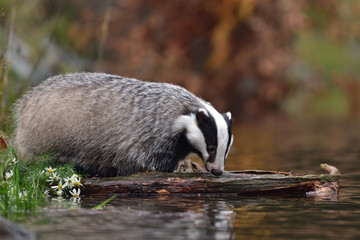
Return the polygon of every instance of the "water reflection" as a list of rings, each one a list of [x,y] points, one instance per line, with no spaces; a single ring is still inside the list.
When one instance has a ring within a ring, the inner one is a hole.
[[[81,209],[70,211],[55,209],[49,211],[44,215],[48,220],[47,225],[36,224],[40,219],[34,219],[32,223],[29,223],[31,228],[36,230],[39,239],[63,239],[67,237],[79,239],[99,239],[100,231],[102,239],[159,239],[176,237],[176,239],[231,239],[233,235],[233,221],[234,215],[233,206],[229,205],[229,202],[222,199],[214,199],[209,197],[185,196],[181,197],[177,196],[172,197],[142,196],[119,196],[102,210],[98,211],[87,210],[86,208],[97,204],[105,199],[105,197],[93,198],[83,202]],[[54,236],[54,232],[61,232],[59,236]],[[40,222],[45,217],[41,215]]]
[[[301,238],[312,238],[320,235],[324,236],[324,231],[331,236],[337,236],[339,229],[339,224],[345,226],[352,223],[359,227],[356,221],[360,208],[347,208],[345,203],[339,212],[338,205],[328,201],[317,202],[310,198],[242,197],[231,196],[227,198],[203,196],[199,197],[193,196],[173,196],[169,197],[143,196],[130,197],[121,195],[101,211],[88,210],[89,205],[94,206],[106,198],[102,197],[89,199],[82,204],[82,208],[73,210],[63,209],[50,209],[40,218],[34,219],[32,223],[28,223],[29,227],[38,233],[38,239],[62,239],[66,238],[75,239],[109,239],[235,239],[246,237],[257,239],[287,239],[292,235]],[[347,213],[347,220],[342,217],[343,213]]]
[[[190,195],[162,196],[158,195],[148,196],[121,195],[112,201],[101,211],[88,210],[110,197],[108,196],[83,198],[78,209],[70,209],[61,205],[50,205],[41,216],[25,224],[28,228],[38,233],[38,239],[203,239],[336,239],[355,239],[360,237],[360,172],[359,166],[360,152],[360,124],[350,122],[344,123],[312,123],[274,122],[243,124],[235,127],[235,138],[234,147],[227,162],[227,170],[250,169],[260,169],[317,173],[325,173],[319,168],[320,163],[326,162],[339,168],[344,173],[340,185],[340,195],[335,198],[294,198],[262,197]]]

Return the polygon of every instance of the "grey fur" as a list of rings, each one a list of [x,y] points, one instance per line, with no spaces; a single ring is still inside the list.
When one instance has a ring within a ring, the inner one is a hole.
[[[147,170],[173,171],[178,161],[189,153],[181,151],[192,149],[184,139],[184,132],[174,131],[173,126],[175,119],[182,115],[191,113],[202,107],[204,102],[183,88],[171,84],[143,82],[138,80],[113,75],[98,73],[77,73],[51,77],[27,93],[15,106],[15,133],[13,142],[20,155],[30,157],[48,152],[57,154],[64,161],[73,161],[81,168],[88,172],[97,173],[103,176],[124,175]]]

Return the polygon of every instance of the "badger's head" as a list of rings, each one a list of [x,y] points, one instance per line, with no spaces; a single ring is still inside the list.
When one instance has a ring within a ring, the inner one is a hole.
[[[195,112],[188,115],[183,115],[177,119],[174,126],[176,130],[185,130],[185,135],[194,152],[198,154],[203,160],[205,168],[214,175],[219,176],[223,173],[224,169],[225,161],[233,141],[231,113],[220,114],[210,105],[204,104],[204,108],[200,108]]]

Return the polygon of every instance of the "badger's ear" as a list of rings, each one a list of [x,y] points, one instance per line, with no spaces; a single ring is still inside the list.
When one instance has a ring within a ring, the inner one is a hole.
[[[207,111],[203,108],[199,108],[196,113],[196,119],[198,123],[206,121],[209,117],[209,115]]]
[[[232,116],[230,112],[228,112],[223,114],[222,114],[225,120],[230,123],[232,122]]]
[[[229,120],[232,120],[232,116],[231,112],[228,112],[224,114],[227,116]]]

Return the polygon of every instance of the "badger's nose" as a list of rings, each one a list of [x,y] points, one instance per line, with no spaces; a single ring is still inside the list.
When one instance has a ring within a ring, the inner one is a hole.
[[[213,175],[218,176],[222,175],[223,171],[219,169],[212,169],[211,172]]]

